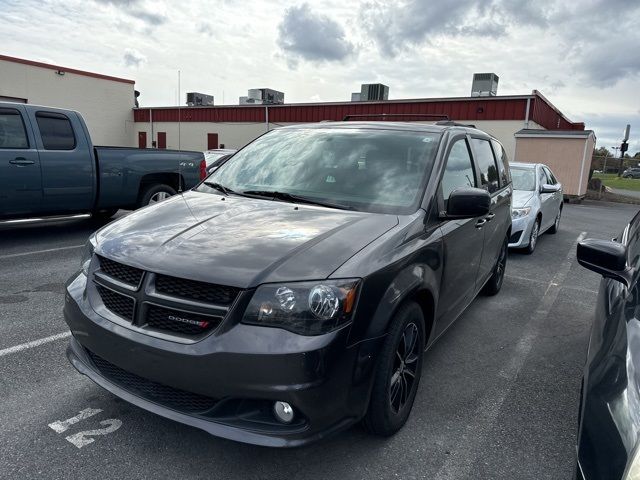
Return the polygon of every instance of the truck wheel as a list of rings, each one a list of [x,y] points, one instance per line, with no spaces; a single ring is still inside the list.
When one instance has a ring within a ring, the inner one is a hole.
[[[496,295],[500,290],[503,283],[506,267],[508,254],[508,238],[505,239],[492,274],[490,278],[483,288],[482,293],[489,296]]]
[[[139,208],[145,206],[154,204],[162,201],[177,193],[171,186],[164,184],[150,185],[143,193],[140,199],[138,206]]]
[[[389,436],[395,434],[406,422],[411,411],[420,379],[425,340],[424,319],[421,308],[413,301],[405,304],[397,311],[392,320],[391,327],[382,347],[374,381],[369,407],[363,421],[364,426],[370,433],[381,436]]]

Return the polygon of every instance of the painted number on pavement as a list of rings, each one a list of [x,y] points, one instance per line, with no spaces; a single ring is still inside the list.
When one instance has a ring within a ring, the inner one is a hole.
[[[104,427],[101,428],[83,431],[66,436],[66,440],[73,444],[79,449],[94,442],[96,440],[93,437],[110,434],[116,431],[123,425],[121,420],[112,418],[101,421],[98,423]],[[60,434],[66,431],[74,425],[95,415],[103,411],[100,409],[86,408],[73,417],[69,418],[65,420],[52,422],[48,426],[57,433]]]

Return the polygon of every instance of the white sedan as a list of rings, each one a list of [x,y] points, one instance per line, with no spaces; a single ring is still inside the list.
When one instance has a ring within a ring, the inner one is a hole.
[[[523,248],[528,254],[532,253],[535,249],[539,235],[547,231],[554,234],[558,231],[563,205],[563,195],[562,186],[548,167],[543,164],[514,163],[509,166],[513,183],[512,218],[512,234],[509,241],[509,248]]]

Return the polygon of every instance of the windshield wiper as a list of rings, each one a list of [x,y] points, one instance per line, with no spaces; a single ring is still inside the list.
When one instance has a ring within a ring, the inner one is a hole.
[[[283,192],[263,190],[250,190],[242,192],[242,195],[253,196],[280,200],[322,206],[332,208],[347,210],[355,210],[354,208],[348,205],[323,201],[308,197]]]
[[[219,183],[215,182],[204,181],[203,183],[208,186],[217,190],[221,192],[226,196],[229,196],[230,193],[235,193],[235,192],[227,187],[226,187]]]

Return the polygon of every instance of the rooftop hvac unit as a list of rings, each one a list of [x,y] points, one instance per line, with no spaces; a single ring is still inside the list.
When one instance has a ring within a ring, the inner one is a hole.
[[[498,87],[499,77],[494,73],[474,73],[473,78],[471,96],[475,97],[496,96]]]
[[[262,101],[258,103],[269,104],[284,104],[284,93],[282,92],[267,88],[260,88],[258,89],[252,89],[248,90],[248,98]]]
[[[351,93],[351,102],[356,102],[361,101],[361,93],[359,92],[353,92],[355,93]]]
[[[187,92],[187,106],[214,106],[214,96],[195,92]]]
[[[360,101],[381,101],[388,100],[389,88],[387,85],[379,84],[362,84],[361,87],[360,97]]]
[[[261,104],[263,103],[262,99],[260,99],[252,98],[248,96],[242,96],[240,97],[239,98],[239,104],[242,105],[250,105]]]

